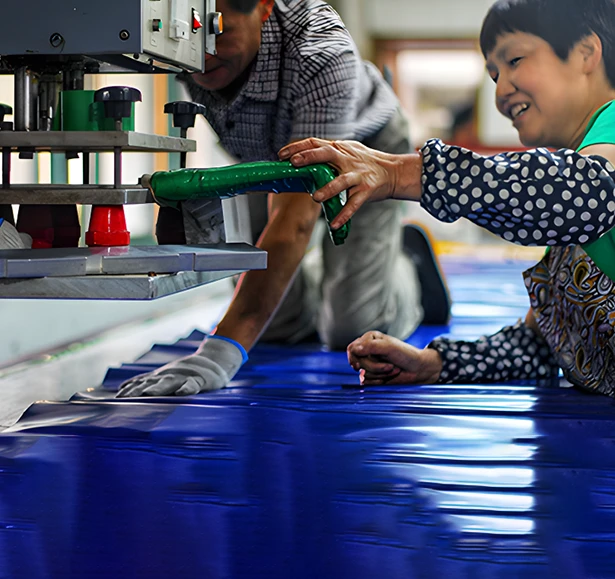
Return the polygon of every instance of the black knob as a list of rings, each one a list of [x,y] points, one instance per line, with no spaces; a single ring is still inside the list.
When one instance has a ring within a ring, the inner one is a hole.
[[[124,118],[130,117],[132,112],[132,103],[142,101],[142,93],[137,89],[130,87],[113,86],[97,90],[94,96],[95,102],[104,102],[105,117],[114,119],[116,121],[120,121]]]
[[[13,110],[11,106],[4,104],[0,104],[0,123],[4,122],[4,119],[5,115],[9,115],[13,114]]]
[[[164,113],[173,115],[173,126],[185,131],[189,128],[194,127],[197,114],[205,114],[206,110],[205,106],[196,103],[184,101],[168,102],[164,108]]]

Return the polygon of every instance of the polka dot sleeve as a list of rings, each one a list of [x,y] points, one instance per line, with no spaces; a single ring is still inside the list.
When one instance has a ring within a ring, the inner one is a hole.
[[[547,379],[558,378],[559,368],[546,342],[521,321],[514,326],[508,326],[491,336],[481,338],[474,342],[456,341],[445,338],[438,338],[430,343],[427,347],[438,351],[443,363],[443,368],[438,383],[472,383],[535,379]]]
[[[466,149],[447,145],[436,139],[427,142],[422,149],[423,159],[423,187],[421,206],[442,222],[453,222],[461,217],[465,217],[508,241],[523,245],[558,245],[583,244],[594,240],[615,225],[615,169],[605,158],[594,156],[583,156],[571,150],[560,150],[555,153],[542,149],[518,153],[505,153],[486,158]]]

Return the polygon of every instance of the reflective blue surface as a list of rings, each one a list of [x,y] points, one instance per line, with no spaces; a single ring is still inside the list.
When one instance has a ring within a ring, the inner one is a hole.
[[[176,578],[387,578],[605,578],[615,576],[615,409],[613,400],[568,389],[527,384],[375,388],[362,391],[343,354],[323,353],[317,345],[298,348],[259,347],[228,390],[186,399],[113,400],[111,391],[128,376],[157,366],[196,347],[199,334],[175,346],[158,346],[133,365],[110,370],[103,391],[77,395],[69,403],[40,403],[32,406],[13,429],[0,435],[0,578],[171,577]],[[456,302],[451,334],[461,337],[476,337],[524,315],[527,305],[518,264],[490,266],[449,264],[450,284]],[[412,341],[420,346],[442,331],[442,327],[418,331]]]

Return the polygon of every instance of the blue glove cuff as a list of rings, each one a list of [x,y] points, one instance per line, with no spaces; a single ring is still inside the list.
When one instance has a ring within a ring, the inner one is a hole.
[[[249,358],[247,353],[243,346],[237,342],[229,338],[223,336],[217,335],[208,335],[206,339],[215,339],[222,340],[228,342],[232,344],[241,352],[242,356],[242,365],[246,363]]]

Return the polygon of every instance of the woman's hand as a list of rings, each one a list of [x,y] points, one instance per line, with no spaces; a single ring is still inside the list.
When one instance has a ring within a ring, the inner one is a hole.
[[[299,167],[320,163],[327,163],[336,169],[340,176],[312,195],[315,201],[322,202],[347,191],[347,201],[344,208],[331,224],[334,229],[341,227],[367,201],[379,201],[391,198],[420,200],[422,164],[420,155],[393,155],[370,149],[357,141],[329,141],[313,138],[289,144],[279,151],[280,160],[290,160],[293,165]]]
[[[431,384],[436,382],[439,377],[442,367],[442,362],[437,351],[430,349],[420,350],[400,340],[376,331],[370,331],[349,345],[347,351],[350,365],[360,373],[361,385],[403,384]]]

